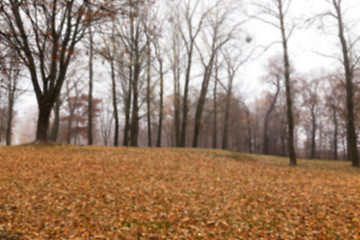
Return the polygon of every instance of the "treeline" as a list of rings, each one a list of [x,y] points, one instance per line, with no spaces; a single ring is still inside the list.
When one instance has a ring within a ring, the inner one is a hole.
[[[356,54],[356,43],[349,40],[350,28],[343,20],[342,1],[328,1],[331,20],[327,27],[336,33],[341,51],[339,69],[307,74],[297,72],[293,65],[288,43],[300,24],[310,26],[328,16],[326,12],[301,20],[291,15],[291,0],[273,0],[253,5],[227,0],[205,1],[201,0],[171,1],[106,0],[96,1],[35,1],[3,0],[0,4],[1,87],[0,92],[0,140],[10,145],[14,119],[14,103],[23,90],[18,83],[30,79],[39,109],[36,131],[36,142],[53,141],[71,144],[99,144],[121,146],[192,147],[229,149],[236,151],[290,156],[292,166],[296,164],[296,153],[304,157],[334,159],[351,159],[354,166],[358,166],[357,137],[360,125],[358,114],[358,82]],[[250,21],[261,21],[279,33],[280,53],[270,58],[264,71],[263,83],[269,89],[255,97],[245,93],[239,80],[246,63],[261,58],[268,48],[260,48],[250,36],[251,30],[246,30]]]

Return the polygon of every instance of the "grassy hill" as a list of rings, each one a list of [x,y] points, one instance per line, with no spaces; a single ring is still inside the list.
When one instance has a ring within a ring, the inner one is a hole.
[[[299,167],[289,167],[287,159],[257,155],[237,154],[224,151],[181,149],[118,148],[59,146],[0,147],[0,239],[261,239],[360,239],[360,170],[351,168],[350,163],[323,161],[300,161]]]

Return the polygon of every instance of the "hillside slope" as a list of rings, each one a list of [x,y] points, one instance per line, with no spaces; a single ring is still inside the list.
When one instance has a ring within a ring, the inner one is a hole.
[[[118,148],[61,146],[45,147],[24,146],[0,148],[0,239],[178,239],[283,239],[360,239],[360,179],[359,170],[351,168],[349,163],[322,162],[316,161],[308,162],[300,160],[300,167],[287,167],[287,159],[250,155],[244,155],[221,151],[181,149]]]

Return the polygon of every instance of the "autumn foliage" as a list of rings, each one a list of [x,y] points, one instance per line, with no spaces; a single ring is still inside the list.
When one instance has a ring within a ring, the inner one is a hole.
[[[58,146],[27,146],[19,147],[0,148],[0,239],[262,239],[360,239],[360,181],[359,170],[350,168],[350,163],[344,163],[313,161],[300,161],[298,167],[288,167],[286,159],[249,155],[241,155],[224,151],[217,151],[174,149],[148,149]]]

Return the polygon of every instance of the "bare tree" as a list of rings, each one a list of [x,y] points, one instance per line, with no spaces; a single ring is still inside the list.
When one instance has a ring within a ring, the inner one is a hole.
[[[88,129],[87,136],[88,134],[87,140],[87,144],[89,145],[93,145],[93,121],[92,117],[93,105],[92,107],[93,99],[93,67],[94,51],[93,34],[92,25],[90,21],[88,28],[89,36],[89,73],[88,94]]]
[[[193,63],[193,58],[195,47],[196,40],[202,28],[204,20],[208,13],[208,11],[206,11],[197,16],[201,1],[199,0],[193,1],[187,0],[182,4],[180,5],[182,8],[180,13],[176,20],[174,20],[178,22],[176,23],[177,29],[180,33],[185,46],[186,52],[186,68],[184,84],[183,92],[182,111],[182,118],[180,134],[179,147],[185,147],[186,141],[186,137],[188,118],[187,120],[189,110],[188,105],[188,96],[191,77],[191,71]],[[182,21],[185,24],[181,24]],[[198,19],[198,21],[195,20]]]
[[[269,61],[268,67],[269,75],[265,77],[265,81],[270,83],[275,86],[275,93],[270,96],[270,98],[268,102],[270,103],[268,108],[266,111],[264,121],[264,128],[263,147],[263,154],[269,154],[269,146],[268,129],[270,118],[271,113],[273,112],[281,89],[281,82],[282,78],[281,77],[283,74],[283,68],[278,66],[279,62],[277,58],[271,58]]]
[[[342,53],[342,58],[341,60],[344,70],[346,93],[347,124],[347,136],[348,152],[349,158],[352,162],[352,166],[356,167],[360,166],[358,151],[357,146],[357,138],[354,121],[354,92],[353,87],[354,67],[356,66],[356,62],[352,57],[351,53],[356,42],[348,42],[346,34],[342,7],[343,2],[340,0],[327,0],[328,3],[332,5],[334,11],[327,14],[331,16],[336,19],[338,31],[338,37],[340,42]]]
[[[163,59],[165,54],[164,53],[164,49],[160,47],[160,40],[159,38],[155,38],[153,42],[154,49],[155,53],[155,56],[158,62],[158,67],[157,71],[159,75],[159,86],[160,90],[159,95],[159,111],[158,128],[156,145],[157,147],[161,147],[162,139],[163,121],[164,115],[164,77],[165,73],[164,66],[164,61]]]
[[[182,44],[183,44],[181,36],[177,32],[178,25],[176,19],[175,21],[173,16],[169,19],[170,23],[169,29],[167,31],[171,33],[171,36],[169,37],[171,45],[170,51],[168,52],[168,56],[169,62],[171,66],[171,70],[173,77],[173,99],[174,115],[173,117],[174,121],[173,126],[174,124],[175,137],[174,135],[175,141],[175,146],[180,146],[180,142],[181,120],[180,121],[181,115],[181,96],[180,79],[182,67],[181,68],[182,48]]]
[[[28,70],[30,74],[38,105],[39,111],[39,116],[37,126],[36,140],[42,142],[48,140],[47,132],[48,130],[51,111],[60,93],[70,63],[74,54],[76,45],[83,37],[88,25],[91,20],[91,14],[99,13],[99,11],[89,11],[95,5],[90,5],[88,1],[77,1],[73,0],[65,1],[36,1],[4,0],[0,2],[0,17],[5,25],[0,32],[0,35],[7,45],[12,47],[16,50],[17,54]],[[103,5],[101,9],[105,9]]]
[[[116,29],[117,19],[113,17],[111,24],[111,32],[108,34],[105,33],[101,34],[104,46],[97,50],[100,56],[101,56],[109,63],[110,67],[111,83],[112,105],[113,109],[112,113],[114,118],[114,136],[113,145],[118,147],[119,143],[119,131],[120,125],[118,109],[118,100],[117,93],[118,95],[117,86],[117,81],[116,68],[115,64],[118,63],[121,74],[118,74],[118,77],[122,78],[126,78],[124,75],[124,55],[121,50],[121,43],[116,36]],[[107,134],[103,135],[105,130],[102,130],[103,138],[110,136]],[[102,122],[103,126],[105,121],[103,118]],[[106,126],[110,126],[107,123]]]
[[[319,106],[320,99],[318,95],[318,88],[320,81],[319,79],[314,79],[309,82],[305,80],[302,81],[303,84],[302,89],[302,105],[307,108],[310,114],[311,130],[311,141],[310,154],[310,158],[313,159],[316,157],[316,137],[318,126]]]
[[[290,160],[290,165],[295,166],[297,163],[296,159],[296,155],[294,143],[294,124],[292,92],[291,81],[290,62],[288,50],[288,43],[293,31],[296,26],[295,24],[287,28],[287,17],[292,1],[290,0],[271,0],[266,4],[258,5],[262,10],[263,16],[258,17],[256,18],[274,27],[280,31],[281,35],[281,39],[283,54],[284,76],[285,81],[286,97],[287,110],[288,130],[288,144]]]
[[[208,47],[207,51],[203,51],[196,43],[195,45],[197,48],[200,55],[202,64],[204,69],[203,78],[201,85],[200,94],[197,102],[195,116],[194,134],[193,141],[193,147],[198,147],[198,139],[200,134],[202,122],[202,116],[204,109],[207,94],[209,85],[211,78],[214,66],[215,58],[217,54],[221,49],[224,45],[234,38],[234,36],[240,25],[240,23],[236,23],[235,25],[225,28],[231,15],[229,11],[225,11],[222,5],[225,2],[221,1],[218,1],[215,6],[209,8],[209,17],[206,19],[208,20],[210,35],[205,32],[203,34],[203,39],[204,43],[203,45]],[[207,55],[203,53],[207,53]]]
[[[6,95],[7,114],[1,113],[7,117],[6,130],[6,145],[11,145],[12,127],[14,112],[14,107],[16,98],[24,91],[19,88],[19,81],[21,71],[23,67],[17,56],[15,50],[5,48],[1,50],[4,55],[0,62],[0,77],[1,75],[5,78],[0,79],[0,88],[2,88],[0,91],[3,90]]]
[[[227,149],[228,133],[229,120],[231,105],[231,100],[233,92],[233,83],[237,72],[241,66],[247,59],[247,57],[245,60],[241,58],[242,53],[241,50],[238,54],[234,55],[231,55],[230,52],[236,50],[232,48],[231,50],[227,49],[223,51],[223,55],[225,62],[227,70],[227,82],[226,86],[223,85],[226,91],[225,115],[224,120],[223,126],[222,143],[222,149]]]
[[[340,127],[341,115],[342,105],[344,97],[345,92],[342,90],[344,89],[339,79],[336,75],[329,75],[328,78],[328,86],[324,89],[325,95],[325,105],[329,110],[330,118],[333,124],[333,140],[332,145],[333,155],[333,159],[338,160],[339,158],[339,152],[338,154],[339,144]]]

